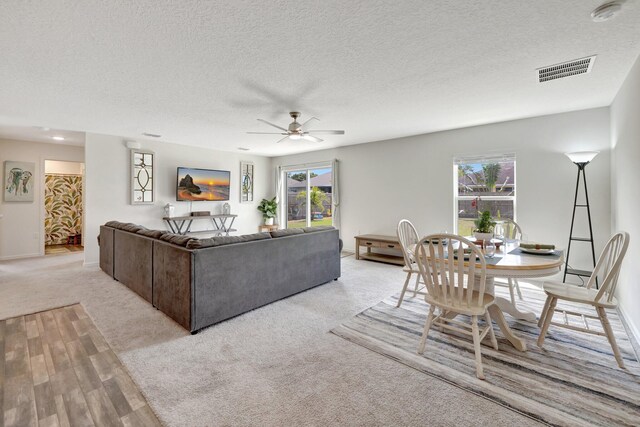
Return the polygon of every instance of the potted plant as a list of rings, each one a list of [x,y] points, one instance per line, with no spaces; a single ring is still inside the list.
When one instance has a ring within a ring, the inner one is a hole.
[[[266,199],[262,199],[260,203],[257,208],[263,215],[265,225],[273,225],[275,216],[276,218],[277,204],[275,196],[274,198],[270,200]]]
[[[474,222],[475,226],[474,235],[476,239],[481,241],[490,240],[493,236],[494,227],[497,223],[492,219],[490,211],[482,211]]]

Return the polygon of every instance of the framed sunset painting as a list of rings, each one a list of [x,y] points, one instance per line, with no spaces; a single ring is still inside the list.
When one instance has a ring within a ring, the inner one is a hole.
[[[230,190],[230,171],[202,169],[182,167],[177,167],[177,178],[176,201],[228,201]]]

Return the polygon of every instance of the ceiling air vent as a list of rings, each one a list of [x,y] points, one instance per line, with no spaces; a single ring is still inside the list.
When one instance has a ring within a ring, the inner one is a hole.
[[[540,83],[562,78],[583,74],[589,73],[593,66],[596,56],[594,56],[583,58],[562,63],[537,69],[538,75],[538,79]]]

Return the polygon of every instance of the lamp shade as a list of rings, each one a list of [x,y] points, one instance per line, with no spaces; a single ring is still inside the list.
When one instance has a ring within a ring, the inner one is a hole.
[[[587,151],[583,152],[578,152],[564,153],[573,163],[578,164],[585,164],[590,162],[599,152],[593,151]]]

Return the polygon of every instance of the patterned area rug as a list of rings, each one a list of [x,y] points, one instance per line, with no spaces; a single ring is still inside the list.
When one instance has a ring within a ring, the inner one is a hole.
[[[494,323],[494,327],[499,343],[499,352],[492,349],[487,339],[483,342],[482,351],[485,380],[478,380],[475,375],[475,363],[472,343],[470,339],[431,329],[424,356],[416,353],[429,306],[421,297],[405,298],[401,307],[396,309],[398,294],[385,300],[357,315],[331,332],[343,338],[425,373],[446,381],[545,423],[553,425],[640,425],[640,366],[617,313],[609,310],[608,315],[627,368],[623,370],[618,368],[606,338],[551,326],[542,350],[535,344],[540,330],[536,324],[516,320],[506,315],[511,327],[518,336],[526,340],[528,351],[520,353],[506,341]],[[518,308],[541,313],[546,295],[539,289],[521,282],[524,300]],[[601,330],[598,319],[589,322],[591,329]],[[577,306],[559,303],[557,307],[576,310]],[[503,288],[496,288],[499,295],[506,296]],[[555,321],[560,321],[560,314],[556,314]]]

